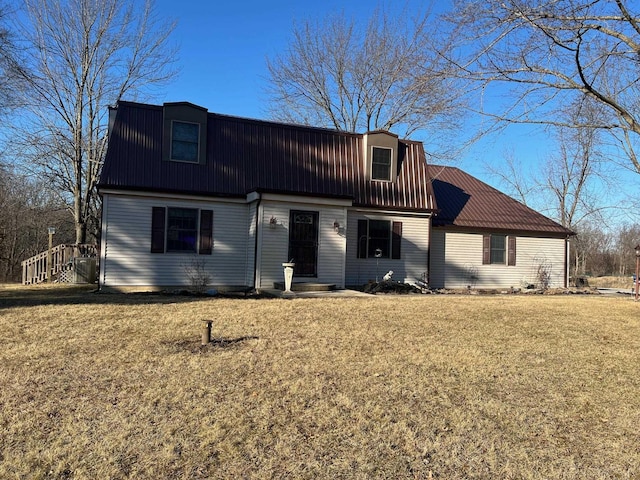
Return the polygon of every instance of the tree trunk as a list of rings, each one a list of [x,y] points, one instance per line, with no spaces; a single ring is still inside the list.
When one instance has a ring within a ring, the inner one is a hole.
[[[86,233],[87,235],[86,223],[82,222],[76,222],[76,244],[82,244],[86,243]]]

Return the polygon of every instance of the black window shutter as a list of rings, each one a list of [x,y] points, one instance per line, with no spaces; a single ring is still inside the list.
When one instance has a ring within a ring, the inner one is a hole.
[[[357,234],[358,238],[357,245],[357,258],[367,258],[367,257],[368,221],[364,219],[360,219],[358,222]]]
[[[151,253],[164,253],[165,249],[165,221],[166,223],[165,207],[152,207],[151,246]]]
[[[508,239],[508,266],[515,266],[516,264],[516,237],[514,236],[509,236]]]
[[[392,254],[392,259],[401,259],[401,250],[402,228],[402,222],[392,222],[392,246],[391,250]]]
[[[200,221],[199,244],[199,254],[211,254],[213,246],[213,210],[200,210]]]
[[[482,264],[490,264],[491,262],[491,236],[489,235],[483,235],[483,251]]]

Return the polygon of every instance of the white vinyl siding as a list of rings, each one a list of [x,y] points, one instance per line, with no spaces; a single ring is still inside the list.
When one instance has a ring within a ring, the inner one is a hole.
[[[429,245],[429,218],[425,216],[408,216],[387,214],[369,213],[354,211],[350,211],[348,215],[346,271],[345,278],[346,285],[353,286],[365,285],[369,280],[375,280],[377,275],[379,281],[388,271],[393,270],[393,280],[415,284],[421,281],[427,270]],[[359,219],[376,220],[384,220],[402,223],[401,254],[401,259],[383,258],[357,258],[357,225]]]
[[[313,282],[334,284],[339,288],[344,288],[344,266],[346,246],[346,239],[340,232],[336,232],[334,228],[334,222],[338,222],[341,226],[346,224],[346,215],[344,207],[335,207],[310,203],[289,203],[274,201],[263,201],[261,205],[261,233],[259,241],[259,276],[257,288],[269,289],[274,288],[274,282],[284,282],[284,276],[282,264],[288,261],[289,223],[290,210],[313,211],[318,212],[318,238],[317,277],[296,277],[294,268],[294,282]],[[272,228],[269,221],[272,217],[277,219],[276,225]]]
[[[445,232],[441,229],[431,228],[430,249],[429,278],[429,286],[432,288],[444,288],[445,284],[445,259],[446,237]]]
[[[454,289],[471,287],[476,288],[508,288],[537,283],[538,270],[542,268],[550,274],[550,287],[562,287],[564,283],[565,261],[565,240],[560,238],[545,238],[529,236],[516,236],[516,266],[510,266],[503,264],[482,265],[483,235],[479,233],[446,232],[440,229],[434,229],[432,236],[434,240],[432,246],[430,283],[433,288],[447,288]]]
[[[241,286],[246,284],[248,272],[254,266],[249,264],[248,205],[239,203],[213,202],[122,195],[103,195],[108,206],[104,213],[103,246],[101,261],[101,284],[106,287],[129,286],[190,286],[185,269],[193,262],[202,262],[211,279],[210,285]],[[213,250],[211,255],[198,255],[194,253],[171,252],[162,254],[150,252],[152,210],[154,206],[213,210]]]

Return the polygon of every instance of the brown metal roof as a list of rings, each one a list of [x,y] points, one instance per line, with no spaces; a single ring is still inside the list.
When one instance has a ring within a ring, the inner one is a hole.
[[[422,143],[399,140],[398,176],[391,182],[370,181],[366,177],[363,150],[363,135],[311,127],[282,124],[209,113],[207,119],[207,164],[162,161],[163,107],[129,102],[120,102],[117,107],[116,118],[110,133],[109,145],[100,180],[100,187],[223,196],[244,196],[251,191],[274,192],[304,195],[351,198],[356,206],[375,207],[403,210],[430,211],[435,207]]]
[[[435,166],[430,164],[429,169],[434,193],[439,211],[433,219],[433,227],[453,226],[469,228],[556,234],[566,236],[574,233],[557,223],[472,176],[455,167]]]

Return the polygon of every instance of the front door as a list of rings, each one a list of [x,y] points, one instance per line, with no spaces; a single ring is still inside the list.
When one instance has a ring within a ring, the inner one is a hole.
[[[295,262],[294,272],[295,276],[317,277],[318,230],[318,212],[310,211],[304,211],[290,210],[289,246],[288,260]]]

